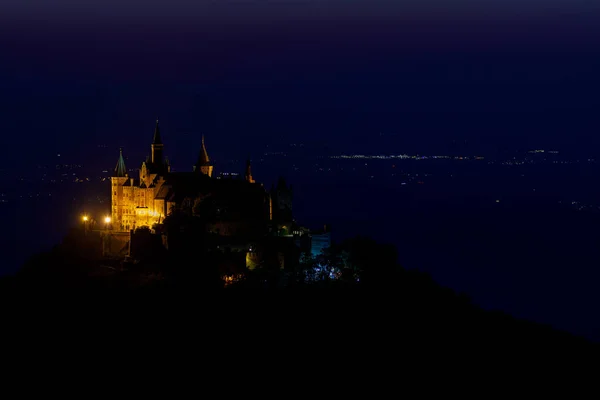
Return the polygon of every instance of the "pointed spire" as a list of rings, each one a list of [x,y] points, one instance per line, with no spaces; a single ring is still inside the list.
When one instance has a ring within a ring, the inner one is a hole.
[[[118,161],[115,170],[115,176],[118,177],[125,177],[127,176],[127,172],[124,161],[122,152],[122,148],[120,148],[120,153]]]
[[[157,117],[156,121],[155,132],[154,130],[153,144],[162,144],[162,142],[160,134],[159,124],[159,120]]]
[[[249,158],[248,158],[246,162],[246,170],[245,175],[246,181],[251,182],[249,183],[254,183],[254,180],[252,176],[251,166],[251,162]]]
[[[282,176],[280,176],[278,180],[277,187],[278,190],[287,189],[287,185],[284,177]]]
[[[202,141],[201,148],[198,160],[198,167],[203,166],[209,165],[210,164],[210,160],[208,155],[207,152],[205,144],[204,135],[202,135]]]

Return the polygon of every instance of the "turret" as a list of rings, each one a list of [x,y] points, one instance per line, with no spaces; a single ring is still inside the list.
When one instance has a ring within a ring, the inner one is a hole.
[[[271,188],[271,193],[273,200],[273,218],[279,221],[292,221],[293,219],[292,209],[293,197],[293,189],[291,185],[288,186],[283,177],[280,177],[276,186]]]
[[[122,148],[120,148],[120,152],[118,160],[115,169],[114,177],[127,177],[127,172],[122,152]]]
[[[114,229],[121,230],[123,229],[122,218],[124,212],[125,206],[123,195],[123,186],[128,180],[128,176],[122,152],[122,149],[120,149],[119,157],[112,177],[111,178],[111,219]]]
[[[169,160],[166,156],[165,158],[165,162],[164,160],[165,164],[166,172],[169,173],[171,172],[171,165]]]
[[[196,164],[194,167],[194,171],[199,172],[212,178],[213,167],[208,156],[205,144],[204,135],[202,135],[202,141],[200,153]]]
[[[246,167],[245,176],[246,181],[250,183],[255,183],[255,182],[252,175],[251,168],[251,161],[248,159],[246,163]]]
[[[151,146],[151,162],[154,166],[158,166],[162,165],[163,161],[163,144],[161,138],[159,126],[159,121],[157,118],[153,139]]]

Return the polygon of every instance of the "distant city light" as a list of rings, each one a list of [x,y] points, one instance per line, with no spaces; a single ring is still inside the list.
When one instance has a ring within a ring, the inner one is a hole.
[[[106,222],[104,223],[108,223],[107,224],[111,222],[111,217],[107,216],[108,217],[105,217],[104,221]]]

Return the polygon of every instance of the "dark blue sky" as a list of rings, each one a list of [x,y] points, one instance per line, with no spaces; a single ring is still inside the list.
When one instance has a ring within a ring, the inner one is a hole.
[[[261,151],[267,143],[309,142],[326,144],[340,151],[446,152],[454,142],[465,143],[475,153],[515,147],[550,147],[595,153],[598,147],[600,70],[598,6],[582,1],[391,1],[282,1],[164,2],[116,1],[90,2],[62,1],[5,0],[0,7],[0,115],[10,147],[21,150],[9,153],[9,161],[25,163],[48,158],[58,151],[83,158],[87,148],[101,143],[116,147],[123,146],[133,158],[147,154],[155,116],[161,116],[168,156],[183,169],[194,160],[202,132],[206,135],[209,148],[217,157],[240,156]],[[392,138],[383,143],[373,135],[382,132]]]

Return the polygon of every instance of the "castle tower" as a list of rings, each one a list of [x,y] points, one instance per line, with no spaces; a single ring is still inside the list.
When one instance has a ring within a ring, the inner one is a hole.
[[[200,172],[210,177],[212,177],[213,170],[213,166],[210,162],[205,145],[204,136],[202,134],[202,141],[201,150],[196,164],[194,167],[194,171]]]
[[[154,166],[158,166],[162,165],[163,161],[163,144],[161,138],[159,126],[159,121],[157,118],[153,139],[151,146],[151,162]]]
[[[121,231],[123,230],[123,216],[125,208],[125,202],[123,194],[123,185],[129,180],[121,148],[120,153],[111,181],[112,188],[111,193],[111,218],[113,229]]]
[[[252,175],[251,168],[251,161],[248,159],[246,163],[246,167],[245,176],[246,181],[250,183],[255,183],[255,182]]]
[[[288,186],[283,177],[280,177],[276,186],[272,187],[271,194],[273,201],[273,219],[283,222],[288,222],[293,221],[292,205],[293,201],[293,189],[292,184]]]

